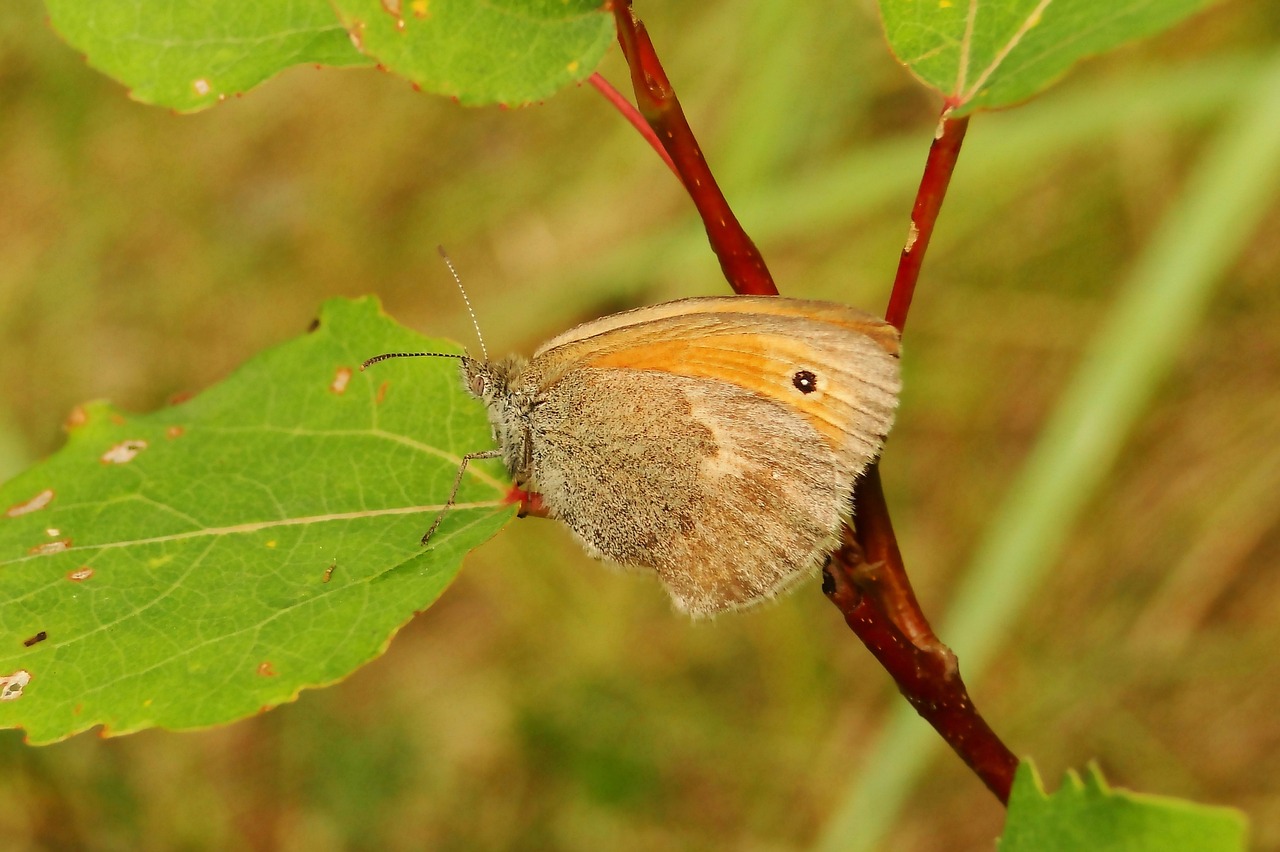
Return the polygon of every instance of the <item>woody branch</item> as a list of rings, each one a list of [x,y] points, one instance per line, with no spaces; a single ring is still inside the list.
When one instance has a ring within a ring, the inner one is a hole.
[[[856,484],[857,530],[845,529],[843,545],[834,553],[824,575],[824,592],[843,614],[848,625],[892,677],[903,695],[1003,803],[1007,801],[1017,760],[977,712],[960,676],[954,654],[935,636],[911,588],[892,527],[878,469],[874,464]],[[711,245],[732,288],[739,294],[777,294],[777,289],[757,248],[737,221],[713,177],[644,26],[634,14],[630,0],[615,0],[609,5],[615,17],[619,41],[630,70],[639,114],[599,77],[591,81],[639,128],[642,120],[653,133],[645,134],[680,178],[702,218]],[[903,330],[924,257],[967,126],[967,118],[952,119],[944,112],[926,163],[885,319]]]

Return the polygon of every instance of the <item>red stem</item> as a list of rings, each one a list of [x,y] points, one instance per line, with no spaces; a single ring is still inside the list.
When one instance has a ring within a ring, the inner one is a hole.
[[[654,131],[635,107],[611,84],[597,71],[588,78],[588,82],[610,102],[645,139],[678,179],[682,179],[679,171]]]
[[[870,467],[854,486],[857,530],[845,529],[843,545],[833,554],[825,575],[824,592],[841,611],[850,627],[890,674],[909,703],[926,719],[1003,803],[1007,801],[1017,760],[976,711],[959,674],[955,656],[934,634],[912,591],[892,527],[877,465]],[[629,66],[640,112],[670,159],[700,213],[727,280],[738,294],[778,293],[761,256],[732,213],[709,170],[645,28],[632,12],[630,0],[615,0],[609,5],[615,15],[619,41]],[[928,158],[913,209],[910,235],[902,254],[885,318],[900,331],[904,326],[923,260],[967,127],[967,118],[949,119],[950,106],[944,112]]]
[[[1018,761],[977,711],[961,678],[956,657],[934,634],[912,591],[892,529],[877,466],[873,466],[861,477],[855,490],[857,531],[846,531],[843,546],[834,553],[824,573],[824,592],[843,614],[848,625],[893,679],[901,693],[1002,803],[1007,803]]]
[[[959,674],[955,655],[935,636],[912,591],[892,527],[877,465],[873,465],[854,486],[857,530],[834,555],[827,573],[832,581],[827,595],[842,612],[848,624],[891,675],[906,698],[1001,801],[1006,804],[1018,761],[978,713]],[[886,315],[887,321],[902,330],[918,282],[922,264],[967,128],[968,118],[949,119],[949,106],[943,113],[928,156],[913,209],[908,240],[902,252]]]
[[[774,295],[778,292],[761,254],[738,222],[712,175],[644,26],[634,14],[629,0],[616,0],[610,5],[615,17],[619,42],[628,63],[639,110],[669,155],[704,224],[711,245],[732,288],[739,294]]]
[[[928,245],[968,127],[968,116],[951,120],[948,107],[943,113],[928,156],[912,212],[907,241],[903,249],[886,313],[886,320],[901,331],[903,330]]]
[[[955,655],[935,636],[912,591],[892,527],[877,464],[868,470],[854,486],[857,530],[832,557],[827,573],[831,580],[827,595],[841,611],[849,625],[890,674],[905,697],[1003,803],[1007,802],[1018,760],[978,713],[959,674]],[[885,319],[902,330],[918,282],[922,264],[967,128],[968,118],[950,119],[950,106],[944,110],[927,159],[913,208],[908,240],[902,252]]]

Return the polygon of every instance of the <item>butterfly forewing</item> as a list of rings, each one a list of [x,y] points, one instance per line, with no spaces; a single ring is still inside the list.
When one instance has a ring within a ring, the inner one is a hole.
[[[587,324],[556,339],[560,345],[542,349],[538,355],[571,368],[586,367],[651,371],[724,382],[777,401],[808,421],[838,452],[855,454],[864,464],[873,458],[892,423],[899,385],[896,331],[861,311],[836,304],[760,297],[715,297],[689,300],[632,311]],[[697,311],[674,311],[674,305],[699,307]],[[592,333],[599,324],[608,326],[604,332]]]

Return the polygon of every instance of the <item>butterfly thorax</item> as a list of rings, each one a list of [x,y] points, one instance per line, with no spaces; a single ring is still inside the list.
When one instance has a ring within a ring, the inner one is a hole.
[[[461,370],[464,386],[469,393],[485,403],[494,439],[500,447],[504,463],[516,483],[523,486],[528,483],[532,473],[530,419],[534,398],[532,391],[521,386],[520,377],[528,365],[528,359],[519,355],[511,355],[495,362],[487,362],[465,357],[461,361]]]

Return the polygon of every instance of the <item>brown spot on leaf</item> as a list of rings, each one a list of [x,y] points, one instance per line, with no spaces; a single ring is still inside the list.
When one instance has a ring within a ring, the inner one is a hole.
[[[99,459],[104,464],[126,464],[130,462],[141,452],[147,448],[148,442],[142,439],[132,439],[118,443],[105,452]]]
[[[378,387],[375,398],[375,404],[381,404],[385,399],[388,388],[388,381],[383,381]]]
[[[25,688],[32,679],[31,673],[25,670],[19,670],[8,676],[0,676],[0,701],[12,701],[21,697]]]
[[[340,367],[336,372],[328,390],[339,395],[344,394],[353,374],[353,370],[348,367]]]
[[[395,18],[395,26],[398,31],[403,32],[406,28],[406,23],[403,17],[403,0],[381,0],[381,4],[384,11]]]
[[[56,493],[51,489],[45,489],[27,500],[10,506],[5,513],[9,517],[17,517],[45,508],[53,499]]]
[[[167,401],[170,406],[177,406],[193,398],[196,395],[191,391],[185,390],[183,391],[179,391],[171,395]]]
[[[33,555],[47,555],[64,551],[71,547],[71,538],[65,538],[57,541],[43,543],[30,548],[29,553]]]
[[[166,437],[170,439],[175,439],[181,436],[185,433],[185,428],[179,425],[172,425],[166,429]]]
[[[88,566],[84,566],[72,571],[67,574],[67,579],[73,582],[82,582],[92,577],[94,573],[94,569]]]
[[[47,632],[42,630],[38,632],[29,638],[23,641],[23,645],[26,647],[31,647],[41,642],[45,641],[48,637]]]
[[[88,414],[86,410],[83,406],[75,406],[69,413],[64,421],[64,428],[68,431],[72,431],[85,425],[88,421]]]
[[[266,677],[274,677],[276,674],[270,661],[262,661],[257,668],[257,674]]]

